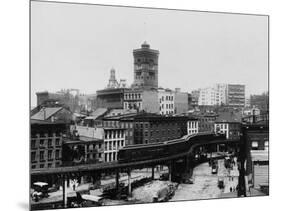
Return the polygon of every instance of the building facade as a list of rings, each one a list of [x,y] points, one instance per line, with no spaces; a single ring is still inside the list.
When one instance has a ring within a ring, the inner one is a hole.
[[[226,139],[238,140],[240,139],[241,131],[241,126],[242,120],[240,115],[232,112],[220,112],[215,122],[214,127],[214,132],[219,133],[217,132],[222,133],[226,135]]]
[[[62,163],[62,142],[63,136],[66,132],[66,124],[64,123],[40,121],[36,120],[31,120],[31,130],[30,149],[30,153],[31,167],[32,169],[60,167]]]
[[[127,88],[109,88],[107,89],[99,90],[95,93],[97,93],[97,100],[96,98],[97,104],[97,108],[123,108],[124,101],[123,103],[124,95],[124,93],[126,89]]]
[[[180,117],[164,116],[152,114],[142,114],[134,117],[134,144],[144,144],[162,142],[175,139],[180,138],[185,135],[187,135],[187,125],[188,117]]]
[[[235,84],[228,84],[227,87],[227,100],[226,104],[231,107],[235,107],[240,108],[238,107],[242,108],[245,107],[245,85]]]
[[[216,84],[213,86],[201,89],[199,89],[199,93],[198,104],[201,105],[212,106],[217,105],[215,106],[225,105],[227,102],[227,85],[225,84]]]
[[[110,128],[104,128],[104,161],[106,162],[110,162],[117,161],[118,150],[124,147],[126,143],[125,139],[125,128],[114,128],[108,127]]]
[[[175,112],[175,94],[172,90],[168,89],[159,88],[158,91],[159,109],[159,113],[162,115],[173,115]]]
[[[198,131],[201,132],[213,132],[214,130],[214,124],[217,117],[217,115],[213,113],[214,114],[210,114],[206,113],[208,114],[202,114],[194,115],[194,117],[198,119]]]
[[[158,113],[159,111],[158,93],[156,89],[147,89],[134,88],[130,89],[126,89],[124,93],[124,100],[123,109],[134,109],[138,111],[144,111],[150,113]]]
[[[198,119],[193,118],[195,119],[190,118],[187,122],[187,135],[190,135],[195,134],[199,132],[199,123]]]
[[[174,113],[176,114],[180,114],[187,113],[190,106],[191,99],[191,95],[190,95],[186,92],[181,92],[180,89],[176,89],[174,95],[174,108],[175,106]]]

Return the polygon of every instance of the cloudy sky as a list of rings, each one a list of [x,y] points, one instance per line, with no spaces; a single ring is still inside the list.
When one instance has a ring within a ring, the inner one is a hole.
[[[41,2],[31,2],[31,106],[36,105],[36,92],[48,90],[53,92],[65,88],[78,88],[83,93],[95,93],[96,90],[104,88],[107,84],[111,67],[115,67],[117,79],[127,79],[128,84],[133,83],[133,59],[132,50],[138,48],[146,40],[152,48],[160,51],[159,60],[159,86],[173,89],[177,87],[189,92],[194,89],[211,85],[215,83],[240,83],[246,85],[246,95],[257,94],[267,91],[268,83],[268,44],[267,17],[245,15],[212,13],[185,11],[163,10],[117,7],[90,5]]]

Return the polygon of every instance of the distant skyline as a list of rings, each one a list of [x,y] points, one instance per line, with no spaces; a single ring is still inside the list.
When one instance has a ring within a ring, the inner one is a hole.
[[[217,83],[246,84],[246,97],[250,94],[260,94],[268,90],[268,16],[256,16],[199,12],[132,8],[46,2],[31,2],[31,107],[36,105],[36,92],[45,91],[55,92],[62,89],[73,88],[80,89],[81,93],[91,94],[98,90],[106,87],[112,66],[116,71],[117,80],[126,79],[129,86],[133,81],[133,49],[139,48],[143,42],[147,41],[152,49],[160,50],[159,61],[159,86],[174,89],[178,87],[183,91],[190,92],[195,89],[207,87]]]

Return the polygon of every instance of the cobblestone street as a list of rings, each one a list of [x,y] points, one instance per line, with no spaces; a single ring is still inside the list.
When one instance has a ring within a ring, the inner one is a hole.
[[[218,160],[218,174],[211,174],[211,168],[208,163],[204,163],[194,168],[193,174],[193,178],[194,184],[180,184],[177,189],[174,196],[170,201],[189,200],[205,199],[218,198],[222,196],[222,193],[230,192],[230,188],[235,189],[238,183],[238,174],[237,165],[230,171],[224,167],[224,160]],[[224,189],[218,189],[218,178],[223,179],[225,187]]]

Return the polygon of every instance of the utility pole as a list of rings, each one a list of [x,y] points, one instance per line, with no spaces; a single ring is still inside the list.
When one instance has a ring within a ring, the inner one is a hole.
[[[240,137],[239,149],[238,160],[239,177],[238,184],[238,193],[237,191],[238,197],[244,196],[245,198],[246,196],[246,191],[245,174],[245,166],[244,168],[246,157],[246,151],[247,153],[246,144],[246,137],[245,128],[243,125],[241,126],[242,134]]]

